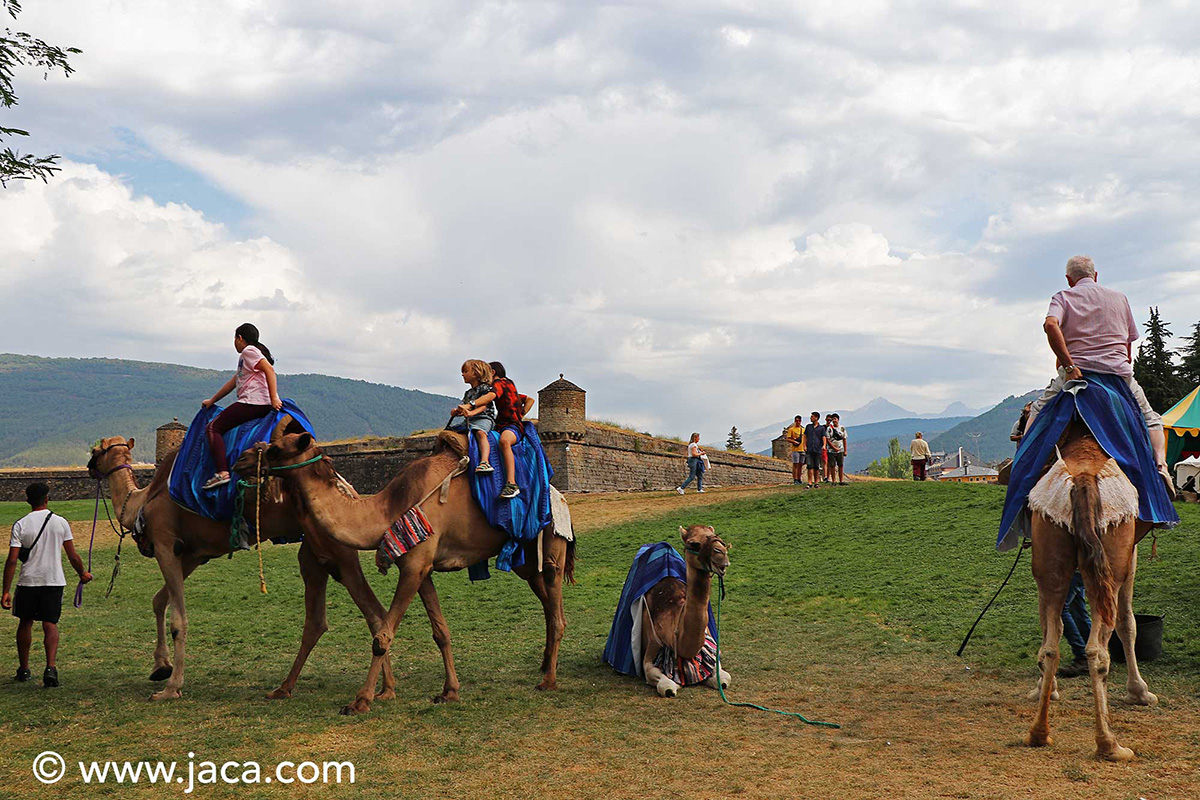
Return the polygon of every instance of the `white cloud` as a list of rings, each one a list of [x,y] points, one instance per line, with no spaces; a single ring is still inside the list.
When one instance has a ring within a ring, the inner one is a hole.
[[[156,153],[197,173],[251,210],[235,230],[191,207],[139,196],[136,171],[127,182],[79,162],[48,186],[24,185],[0,194],[0,215],[16,223],[0,244],[0,306],[27,316],[52,306],[7,299],[53,284],[56,330],[13,340],[12,349],[224,364],[231,326],[252,315],[288,369],[313,370],[455,392],[457,361],[468,356],[501,357],[527,389],[565,372],[588,390],[596,413],[675,433],[700,425],[706,436],[787,416],[796,404],[849,408],[879,393],[916,410],[936,410],[957,399],[977,406],[1040,384],[1052,361],[1039,328],[1067,256],[1089,251],[1105,279],[1129,292],[1139,317],[1154,302],[1189,326],[1200,291],[1188,267],[1200,248],[1192,198],[1200,182],[1198,17],[1168,4],[1036,2],[1013,3],[677,2],[623,4],[438,2],[326,4],[296,0],[155,3],[67,1],[29,6],[19,23],[49,40],[83,47],[76,77],[31,85],[22,96],[23,121],[48,147],[103,162],[120,126]]]

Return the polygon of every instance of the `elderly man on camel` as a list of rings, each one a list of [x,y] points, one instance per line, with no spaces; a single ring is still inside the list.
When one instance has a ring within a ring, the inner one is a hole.
[[[1172,499],[1176,493],[1166,462],[1166,440],[1161,417],[1150,405],[1145,394],[1133,376],[1132,363],[1132,343],[1140,337],[1127,297],[1123,293],[1099,285],[1097,269],[1089,256],[1073,256],[1066,264],[1067,289],[1056,293],[1051,299],[1044,325],[1050,347],[1057,359],[1057,374],[1029,410],[1027,430],[1031,430],[1035,419],[1048,402],[1063,391],[1069,381],[1082,379],[1084,371],[1118,376],[1124,380],[1140,408],[1147,427],[1158,470]]]

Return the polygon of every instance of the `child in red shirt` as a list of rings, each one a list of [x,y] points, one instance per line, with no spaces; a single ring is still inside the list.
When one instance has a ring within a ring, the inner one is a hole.
[[[518,392],[513,382],[507,378],[504,366],[499,362],[489,362],[494,374],[493,388],[497,412],[496,429],[499,433],[499,443],[502,463],[505,473],[505,484],[499,495],[501,499],[509,500],[518,496],[520,492],[515,479],[515,462],[512,447],[523,435],[522,420],[534,404],[534,400]]]

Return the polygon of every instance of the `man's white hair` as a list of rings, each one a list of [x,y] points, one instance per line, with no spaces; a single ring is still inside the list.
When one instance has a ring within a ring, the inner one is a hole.
[[[1095,277],[1096,271],[1093,260],[1089,256],[1079,255],[1070,258],[1067,263],[1066,268],[1066,278],[1073,280],[1077,280],[1086,277]]]

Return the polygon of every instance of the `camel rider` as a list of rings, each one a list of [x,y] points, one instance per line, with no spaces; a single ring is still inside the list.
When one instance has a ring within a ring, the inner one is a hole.
[[[1169,494],[1173,499],[1175,491],[1166,462],[1166,440],[1161,417],[1149,404],[1145,394],[1132,375],[1132,343],[1139,338],[1138,328],[1126,296],[1120,292],[1098,285],[1098,272],[1089,256],[1074,256],[1068,260],[1066,267],[1067,289],[1059,292],[1051,299],[1044,326],[1050,347],[1056,357],[1057,374],[1030,408],[1026,430],[1032,430],[1036,417],[1049,401],[1061,392],[1067,381],[1081,379],[1084,371],[1116,375],[1124,379],[1141,409],[1159,470]]]

